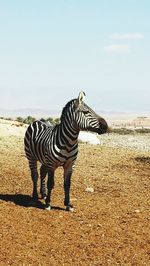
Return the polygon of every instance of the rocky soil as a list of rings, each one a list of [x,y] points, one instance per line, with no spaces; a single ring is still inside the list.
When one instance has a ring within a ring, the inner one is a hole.
[[[127,148],[133,150],[150,151],[150,134],[130,134],[124,135],[114,134],[112,133],[108,135],[107,134],[103,135],[102,134],[99,138],[102,146],[103,145],[109,147],[120,147]]]

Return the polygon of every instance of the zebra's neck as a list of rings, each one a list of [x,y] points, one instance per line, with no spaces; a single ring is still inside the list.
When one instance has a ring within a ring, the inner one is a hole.
[[[67,121],[65,121],[61,122],[58,126],[58,131],[59,139],[62,145],[66,146],[66,148],[67,146],[69,150],[70,149],[75,145],[77,145],[78,141],[79,130],[78,132],[74,127],[67,123]]]

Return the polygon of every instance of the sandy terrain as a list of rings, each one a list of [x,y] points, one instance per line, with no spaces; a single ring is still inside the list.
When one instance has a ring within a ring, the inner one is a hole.
[[[1,119],[0,120],[0,137],[5,136],[23,136],[27,127],[27,125],[23,124],[20,123],[16,121],[12,121]]]
[[[109,265],[134,266],[150,265],[150,177],[150,155],[149,148],[147,148],[149,136],[145,135],[140,142],[138,136],[134,142],[134,136],[126,136],[126,140],[122,136],[112,135],[101,136],[101,145],[94,146],[85,144],[80,144],[80,150],[75,171],[72,178],[72,183],[71,196],[75,209],[74,213],[64,211],[63,200],[64,195],[63,190],[62,168],[57,170],[55,181],[55,187],[52,197],[52,203],[53,209],[49,211],[44,210],[44,203],[39,199],[38,205],[34,207],[30,206],[32,186],[27,161],[24,155],[23,144],[23,135],[25,130],[24,126],[10,122],[4,125],[1,121],[0,126],[0,177],[1,181],[0,198],[0,212],[1,216],[0,223],[1,242],[0,265],[22,265],[26,266],[31,265],[57,265],[84,265],[88,266],[99,265],[105,266]],[[87,188],[93,188],[92,192],[88,192]],[[134,147],[130,143],[137,143]]]

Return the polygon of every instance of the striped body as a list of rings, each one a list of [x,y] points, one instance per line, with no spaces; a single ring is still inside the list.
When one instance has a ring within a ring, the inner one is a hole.
[[[78,150],[77,133],[73,136],[68,136],[69,140],[65,142],[65,137],[67,136],[64,132],[60,124],[53,127],[47,125],[41,121],[35,121],[34,123],[29,126],[26,132],[25,139],[25,149],[26,155],[29,161],[31,161],[31,162],[35,160],[41,162],[41,164],[45,165],[49,168],[51,168],[55,169],[59,166],[65,166],[65,163],[68,163],[69,161],[73,163],[75,160],[77,156]]]

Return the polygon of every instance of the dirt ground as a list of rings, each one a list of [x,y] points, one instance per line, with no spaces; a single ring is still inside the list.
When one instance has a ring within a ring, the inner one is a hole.
[[[84,265],[88,266],[99,265],[105,266],[110,265],[132,266],[150,265],[150,151],[134,150],[118,147],[109,147],[102,145],[93,146],[85,144],[80,144],[80,150],[74,173],[72,177],[71,197],[75,210],[73,213],[64,211],[63,200],[64,195],[63,188],[62,168],[57,170],[55,180],[55,188],[52,195],[52,210],[47,212],[41,199],[36,207],[31,207],[29,203],[31,199],[32,185],[27,161],[24,155],[23,146],[23,136],[13,136],[0,136],[0,215],[0,240],[1,249],[0,258],[0,265],[12,265],[16,266],[21,265],[25,266],[32,265],[55,265]],[[95,192],[87,192],[86,187],[92,187]]]

